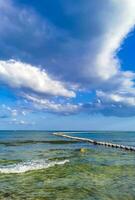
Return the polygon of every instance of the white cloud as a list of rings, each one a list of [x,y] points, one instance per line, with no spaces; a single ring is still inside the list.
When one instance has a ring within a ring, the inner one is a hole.
[[[12,117],[22,116],[26,116],[30,111],[31,110],[25,109],[25,110],[19,106],[18,106],[15,104],[10,106],[5,104],[4,104],[0,105],[1,114],[2,113],[8,116],[9,117],[14,118]]]
[[[74,113],[78,109],[78,105],[70,104],[66,101],[65,105],[60,103],[54,102],[49,99],[40,98],[40,93],[56,96],[71,97],[75,97],[72,85],[78,84],[87,90],[97,90],[97,98],[101,99],[103,104],[107,103],[107,105],[120,104],[127,106],[135,106],[135,93],[134,82],[135,76],[134,72],[128,71],[123,71],[121,67],[121,63],[117,55],[117,53],[121,47],[125,39],[134,28],[135,22],[135,0],[101,0],[103,1],[96,0],[92,1],[86,0],[84,5],[84,1],[78,1],[78,5],[71,0],[66,2],[66,6],[62,8],[69,9],[63,12],[70,25],[70,21],[74,25],[71,30],[70,26],[65,28],[65,23],[62,29],[58,26],[63,22],[53,24],[48,17],[40,18],[38,13],[34,12],[28,8],[26,9],[19,7],[17,7],[13,0],[0,0],[0,19],[1,23],[0,32],[0,46],[3,51],[4,56],[11,58],[17,55],[22,60],[31,60],[32,62],[41,63],[43,69],[45,63],[47,63],[46,67],[47,71],[42,70],[37,66],[14,60],[0,61],[0,81],[14,88],[28,89],[37,94],[37,92],[39,96],[27,96],[27,100],[31,101],[38,107],[55,112],[67,112]],[[71,87],[69,89],[62,83],[71,83]],[[53,77],[61,77],[61,81],[55,80],[51,76],[53,73]]]
[[[30,126],[35,125],[35,122],[34,121],[30,122],[26,121],[28,120],[23,120],[19,119],[21,120],[14,118],[10,120],[9,123],[9,124],[22,125],[32,125]]]
[[[116,93],[106,93],[101,91],[97,91],[97,95],[105,104],[105,102],[107,103],[111,103],[117,105],[117,104],[120,105],[118,104],[129,106],[135,106],[135,96],[129,96],[128,94],[118,93],[114,92]]]
[[[127,36],[130,31],[133,30],[135,23],[135,1],[133,0],[111,0],[107,2],[106,1],[106,5],[104,5],[104,9],[98,10],[101,20],[99,20],[98,25],[102,30],[101,34],[94,38],[93,43],[91,40],[90,42],[90,46],[91,46],[89,54],[90,58],[88,63],[85,69],[86,73],[86,77],[91,77],[98,78],[104,81],[108,80],[109,79],[113,76],[117,75],[121,69],[119,68],[121,68],[119,60],[116,55],[124,40]],[[93,47],[93,51],[92,53],[92,49]]]
[[[59,96],[70,97],[75,97],[75,93],[73,91],[66,89],[66,88],[62,82],[54,80],[43,70],[34,66],[14,60],[4,61],[1,60],[0,63],[0,81],[5,83],[12,87],[19,88],[27,88],[32,90],[32,91],[46,94]]]
[[[79,111],[80,107],[80,105],[77,105],[69,103],[64,103],[64,104],[53,102],[55,101],[51,101],[47,99],[43,99],[35,96],[27,95],[28,94],[24,95],[25,98],[32,102],[34,107],[37,109],[42,110],[46,110],[50,112],[58,113],[63,114],[73,114]]]
[[[105,81],[110,81],[110,77],[111,78],[115,76],[116,79],[117,74],[121,75],[122,77],[122,73],[118,73],[122,70],[121,67],[120,62],[117,56],[117,53],[122,44],[124,40],[128,35],[134,28],[135,22],[135,1],[133,0],[111,0],[107,1],[102,1],[101,9],[99,6],[95,13],[96,18],[96,14],[100,16],[100,20],[98,22],[98,18],[97,16],[97,20],[94,21],[97,26],[101,31],[101,33],[99,34],[95,32],[95,36],[93,40],[88,41],[90,44],[90,49],[88,53],[89,58],[86,67],[84,67],[84,75],[87,79],[90,78],[94,78],[93,81],[97,86],[96,81],[100,84]],[[100,5],[100,1],[96,1],[98,6],[98,2]]]

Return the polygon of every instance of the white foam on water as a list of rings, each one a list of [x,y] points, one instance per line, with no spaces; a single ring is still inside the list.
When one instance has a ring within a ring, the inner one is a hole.
[[[43,169],[55,166],[56,165],[64,165],[64,164],[69,162],[69,160],[57,161],[40,160],[39,160],[35,161],[32,161],[24,162],[16,164],[5,166],[0,167],[0,173],[10,174],[11,173],[24,173],[30,171]]]

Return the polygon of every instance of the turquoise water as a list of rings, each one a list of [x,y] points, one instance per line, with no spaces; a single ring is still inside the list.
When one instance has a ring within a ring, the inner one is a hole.
[[[0,134],[0,199],[13,200],[19,199],[44,200],[68,200],[72,199],[79,200],[133,200],[135,199],[135,152],[128,152],[116,149],[108,148],[101,146],[96,146],[87,143],[79,142],[53,135],[52,132],[30,131],[15,131],[17,132],[9,131],[1,131]],[[77,132],[75,133],[67,133],[70,135],[89,138],[104,141],[109,141],[126,145],[135,146],[135,132]],[[83,153],[79,152],[82,147],[86,150]]]

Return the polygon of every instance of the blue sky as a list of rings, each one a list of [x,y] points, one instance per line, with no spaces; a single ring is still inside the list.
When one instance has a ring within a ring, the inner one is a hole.
[[[135,64],[134,52],[135,44],[135,32],[134,28],[135,24],[135,4],[134,0],[121,0],[117,1],[113,0],[96,0],[92,1],[86,0],[70,0],[66,1],[60,0],[35,0],[31,1],[23,0],[0,0],[0,50],[0,107],[1,111],[0,116],[0,125],[1,129],[58,129],[105,130],[135,130],[135,87],[134,83],[135,77],[135,72],[134,68]]]

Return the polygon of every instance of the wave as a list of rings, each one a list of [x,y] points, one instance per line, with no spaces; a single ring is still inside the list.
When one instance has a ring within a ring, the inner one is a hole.
[[[35,160],[37,161],[32,161],[24,162],[16,164],[5,166],[0,167],[0,173],[10,174],[13,173],[24,173],[30,171],[44,169],[55,166],[56,165],[64,165],[64,164],[69,162],[69,160],[57,161],[51,161],[51,162],[47,160]]]

